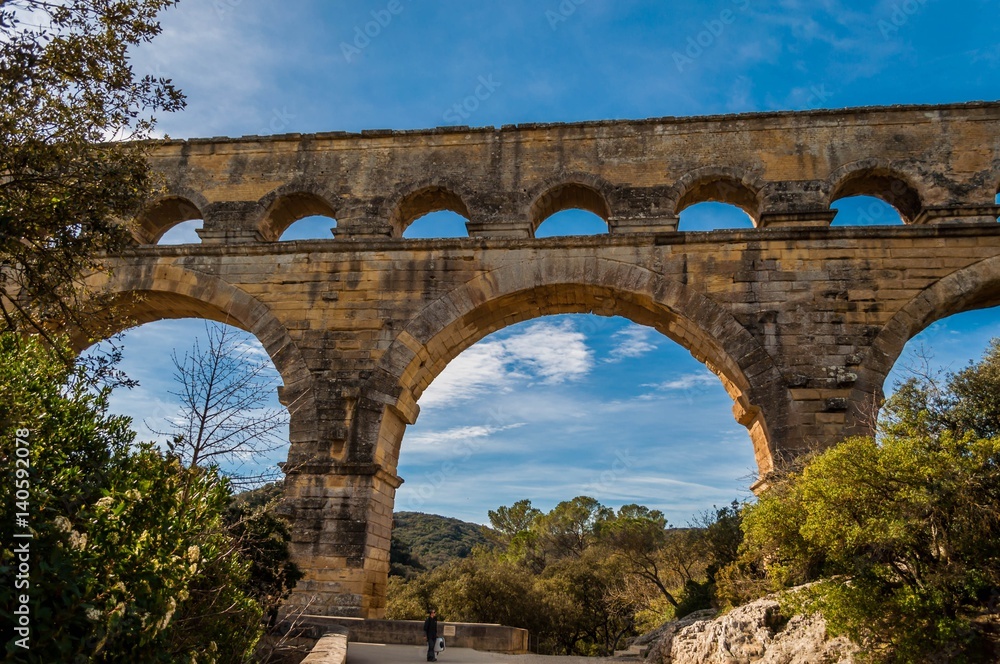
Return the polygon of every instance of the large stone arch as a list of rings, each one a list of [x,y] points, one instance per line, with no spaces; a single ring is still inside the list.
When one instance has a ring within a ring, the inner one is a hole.
[[[378,432],[374,462],[394,473],[405,425],[415,422],[419,410],[416,403],[423,391],[454,357],[489,334],[515,323],[550,314],[575,313],[618,315],[654,328],[683,346],[718,376],[734,401],[735,419],[748,428],[762,477],[773,469],[781,450],[775,448],[775,440],[781,440],[783,425],[769,426],[769,422],[783,423],[787,407],[780,373],[766,351],[739,322],[715,303],[687,287],[644,268],[593,258],[535,261],[530,265],[514,264],[480,276],[431,303],[398,334],[379,363],[381,384],[393,383]]]
[[[877,410],[883,398],[883,384],[901,354],[907,342],[933,323],[958,313],[1000,305],[1000,256],[983,260],[948,275],[922,291],[899,310],[882,328],[865,355],[850,399],[851,409],[845,434],[870,434]]]
[[[266,306],[247,293],[215,277],[173,265],[151,262],[139,267],[120,267],[109,275],[94,275],[87,280],[87,287],[109,296],[108,305],[114,312],[112,327],[104,326],[102,332],[106,337],[142,324],[164,319],[199,318],[230,324],[254,335],[265,349],[282,378],[283,385],[279,390],[279,398],[291,413],[290,439],[291,444],[316,442],[318,434],[316,427],[316,408],[313,380],[303,356],[283,325],[278,321]],[[81,351],[99,340],[78,330],[70,330],[71,344],[76,351]],[[310,452],[303,448],[299,454]]]
[[[915,223],[923,207],[925,198],[914,178],[901,169],[884,159],[878,158],[869,158],[844,165],[832,172],[825,183],[826,199],[828,205],[842,198],[860,195],[871,196],[883,200],[898,211],[905,224]]]

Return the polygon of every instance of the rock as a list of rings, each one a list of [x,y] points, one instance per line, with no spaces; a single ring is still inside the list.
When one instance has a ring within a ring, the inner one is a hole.
[[[772,598],[763,598],[714,618],[707,617],[701,612],[667,624],[652,633],[657,634],[647,655],[650,664],[853,664],[857,647],[844,637],[827,638],[825,620],[818,614],[808,616],[798,615],[787,621],[781,616],[778,603]]]

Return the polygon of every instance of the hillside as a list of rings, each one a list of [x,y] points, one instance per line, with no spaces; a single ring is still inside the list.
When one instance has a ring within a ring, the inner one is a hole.
[[[432,569],[454,559],[467,557],[476,545],[489,545],[483,526],[451,518],[430,514],[411,512],[396,512],[394,516],[394,527],[392,535],[392,555],[391,562],[395,573],[405,575],[404,569],[415,571]]]

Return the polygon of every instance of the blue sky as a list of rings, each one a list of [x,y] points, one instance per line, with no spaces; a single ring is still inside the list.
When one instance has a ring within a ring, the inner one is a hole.
[[[1000,88],[1000,43],[996,38],[996,2],[928,0],[859,2],[722,0],[711,2],[564,0],[481,2],[392,0],[352,1],[185,0],[163,15],[164,34],[135,53],[135,71],[171,77],[189,96],[185,112],[160,117],[159,130],[174,138],[346,130],[563,121],[995,99]],[[610,505],[638,502],[662,509],[679,525],[701,511],[747,495],[755,468],[749,436],[731,417],[731,403],[718,381],[682,348],[655,332],[620,319],[565,315],[526,322],[494,334],[457,358],[421,398],[422,415],[403,440],[397,506],[484,522],[487,510],[526,497],[543,509],[584,492]],[[125,367],[142,385],[115,398],[115,406],[142,422],[171,417],[169,348],[185,349],[203,325],[195,321],[162,321],[127,333]],[[928,329],[907,348],[924,343],[939,365],[954,368],[979,355],[991,337],[1000,334],[1000,317],[990,310],[954,317]],[[682,231],[751,225],[741,212],[712,203],[685,210]],[[841,201],[837,223],[889,223],[898,217],[891,208],[864,198]],[[544,223],[538,234],[601,232],[603,221],[572,210]],[[464,234],[463,220],[444,212],[417,221],[407,237]],[[299,221],[284,238],[329,237],[333,219]],[[197,242],[193,222],[172,230],[165,242]]]

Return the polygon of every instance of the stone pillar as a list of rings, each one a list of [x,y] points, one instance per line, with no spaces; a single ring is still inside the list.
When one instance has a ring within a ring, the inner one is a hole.
[[[384,617],[384,600],[389,568],[389,552],[395,491],[403,481],[375,464],[338,463],[316,464],[298,466],[285,479],[285,499],[281,514],[292,521],[291,557],[304,574],[284,607],[285,616],[301,611],[310,614],[368,618]]]
[[[234,244],[263,241],[263,239],[256,228],[256,222],[259,210],[256,202],[240,201],[228,201],[208,204],[203,211],[204,217],[203,228],[196,230],[203,244]]]

